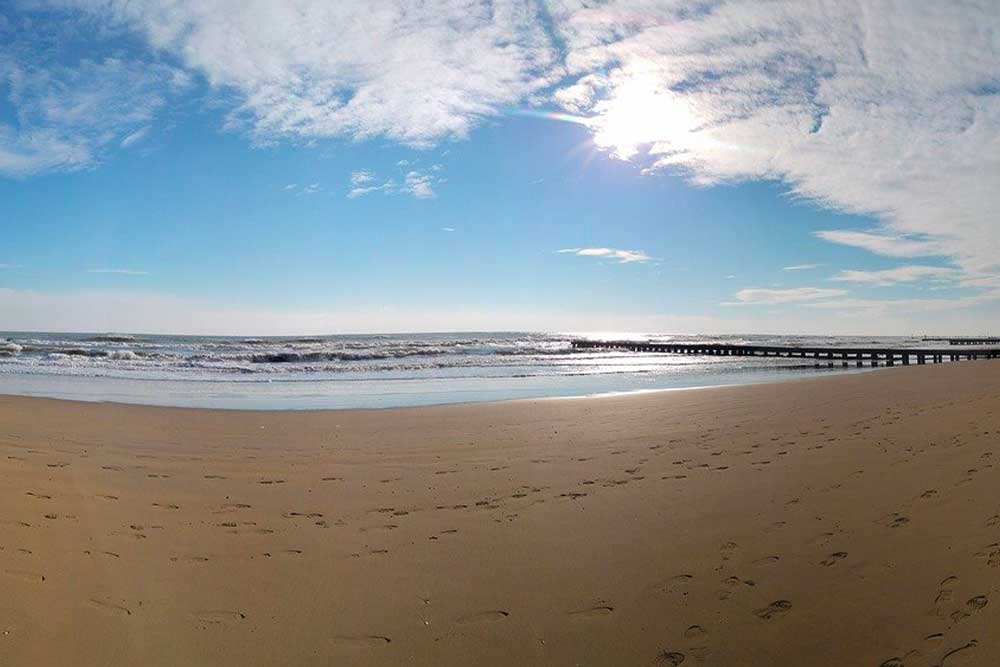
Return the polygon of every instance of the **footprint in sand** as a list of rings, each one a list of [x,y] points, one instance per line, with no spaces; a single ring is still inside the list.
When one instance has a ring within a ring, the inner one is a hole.
[[[978,642],[976,639],[972,639],[966,644],[946,652],[941,659],[934,667],[946,667],[946,662],[957,654],[961,653],[967,650],[972,649],[978,646]]]
[[[763,620],[770,620],[781,616],[788,612],[792,606],[791,602],[784,600],[778,600],[765,607],[754,612],[757,617]]]
[[[653,585],[652,590],[658,593],[669,593],[685,591],[689,582],[693,579],[693,575],[687,574],[679,574],[665,581]]]
[[[251,508],[251,504],[239,503],[228,503],[220,506],[220,510],[217,512],[223,512],[243,509],[247,509]]]
[[[40,574],[28,571],[7,569],[3,571],[6,575],[19,580],[30,583],[41,583],[45,581],[45,576]]]
[[[676,667],[685,661],[685,654],[680,652],[663,650],[657,657],[654,663],[655,667]]]
[[[996,567],[1000,566],[1000,543],[993,543],[988,545],[982,550],[974,554],[977,558],[986,560],[988,567]]]
[[[572,611],[568,614],[571,618],[576,619],[584,620],[603,617],[610,615],[614,610],[614,608],[610,606],[596,606],[590,608]]]
[[[943,604],[950,602],[953,598],[954,593],[953,588],[958,582],[958,578],[954,576],[949,576],[940,583],[938,594],[935,599],[935,605],[939,618],[944,616],[941,608]]]
[[[174,556],[170,558],[171,562],[177,562],[181,561],[189,563],[200,563],[209,562],[210,558],[202,556],[188,556],[180,557]]]
[[[984,608],[988,603],[988,598],[984,595],[979,595],[972,598],[967,601],[964,609],[958,610],[951,614],[951,619],[956,622],[963,620],[978,611]]]
[[[739,550],[739,545],[733,542],[725,542],[720,548],[720,554],[723,560],[728,560],[734,556]]]
[[[832,532],[825,532],[809,540],[807,544],[815,546],[820,546],[826,544],[836,535]]]
[[[246,615],[239,611],[227,610],[208,610],[195,613],[191,615],[199,622],[213,624],[227,624],[240,621],[246,618]]]
[[[456,623],[460,625],[466,625],[490,623],[501,621],[509,616],[509,612],[501,610],[490,610],[466,615],[457,619]]]
[[[131,616],[132,612],[128,608],[123,605],[95,598],[92,598],[87,601],[91,606],[100,609],[126,615],[127,616]]]
[[[685,638],[690,639],[700,639],[705,637],[709,634],[702,626],[698,625],[690,625],[686,630],[684,634]]]
[[[839,561],[847,557],[848,556],[847,552],[836,552],[831,554],[826,558],[819,563],[822,565],[828,567],[835,565]]]
[[[753,561],[752,565],[757,566],[766,566],[775,564],[780,561],[780,557],[776,555],[772,555],[758,559]]]
[[[362,636],[335,636],[330,638],[330,642],[337,646],[362,649],[369,648],[373,648],[391,643],[391,639],[385,636],[377,635],[366,635]]]

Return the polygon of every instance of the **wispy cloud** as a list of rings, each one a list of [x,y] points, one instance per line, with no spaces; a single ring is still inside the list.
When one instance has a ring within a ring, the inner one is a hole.
[[[400,194],[406,194],[418,199],[431,199],[437,196],[435,187],[444,181],[433,173],[416,169],[409,169],[400,175],[400,180],[390,177],[380,182],[374,171],[367,169],[353,171],[350,177],[350,186],[347,197],[352,199],[379,192],[389,195]],[[411,165],[408,160],[400,160],[396,165],[401,169]],[[434,172],[441,171],[435,168]]]
[[[926,237],[916,238],[910,236],[842,230],[828,230],[816,232],[817,237],[830,242],[860,248],[879,255],[902,258],[925,257],[950,254],[944,244],[939,240]]]
[[[798,265],[785,266],[781,269],[784,271],[795,271],[810,270],[818,268],[822,266],[821,264],[800,264]]]
[[[832,277],[831,280],[838,281],[859,283],[882,286],[888,286],[903,283],[911,283],[925,280],[938,281],[953,281],[958,279],[962,276],[962,272],[953,268],[922,265],[907,265],[891,269],[870,271],[858,270],[845,270]]]
[[[441,230],[447,232],[451,233],[456,231],[455,228],[449,227],[442,227]]]
[[[284,190],[298,195],[308,195],[315,194],[321,191],[323,187],[318,183],[314,183],[301,185],[293,183],[292,184],[288,184],[283,187]]]
[[[365,186],[374,180],[374,174],[371,170],[365,169],[361,169],[351,173],[350,180],[351,185],[357,187]]]
[[[128,148],[142,141],[150,132],[150,126],[144,126],[126,136],[121,140],[120,145],[123,148]]]
[[[749,288],[738,291],[734,296],[737,301],[724,303],[723,305],[773,305],[812,302],[824,299],[829,299],[846,295],[847,291],[840,289],[831,289],[811,287],[801,287],[799,288],[777,289]]]
[[[261,140],[332,138],[368,139],[382,136],[408,145],[423,146],[442,139],[464,137],[477,122],[553,84],[557,53],[536,4],[517,0],[438,0],[426,4],[405,0],[385,0],[375,9],[365,0],[232,3],[227,0],[150,0],[146,2],[97,2],[65,0],[70,4],[142,31],[155,49],[175,55],[190,69],[204,74],[212,86],[236,96],[240,103],[229,115],[229,127],[246,129]]]
[[[97,269],[89,269],[86,273],[97,274],[111,274],[135,276],[142,276],[149,275],[149,272],[144,271],[120,268],[99,268]]]
[[[12,270],[22,268],[22,266],[20,265],[9,263],[0,263],[0,270]]]
[[[990,3],[863,3],[863,12],[850,3],[728,1],[702,4],[699,12],[682,2],[644,2],[640,11],[632,0],[613,0],[601,3],[561,2],[553,10],[553,26],[565,45],[571,82],[558,88],[555,98],[569,111],[587,116],[597,143],[653,169],[678,169],[697,185],[756,179],[783,179],[794,195],[843,212],[875,216],[877,223],[868,231],[834,230],[819,233],[820,238],[898,257],[945,255],[967,271],[1000,272],[1000,236],[995,212],[1000,206],[1000,96],[997,88],[995,35],[1000,27],[1000,15]]]
[[[13,113],[0,122],[0,175],[21,177],[52,170],[74,170],[88,167],[100,161],[112,146],[128,147],[140,141],[149,131],[149,125],[173,95],[189,87],[190,77],[183,69],[161,63],[152,55],[138,59],[126,58],[114,49],[95,48],[82,57],[77,53],[68,54],[62,51],[66,34],[81,30],[72,13],[48,13],[43,20],[11,11],[0,25],[0,86]]]
[[[623,264],[652,262],[656,259],[639,250],[627,250],[603,247],[593,247],[591,248],[569,248],[561,249],[555,252],[562,254],[572,254],[578,256],[611,259]]]

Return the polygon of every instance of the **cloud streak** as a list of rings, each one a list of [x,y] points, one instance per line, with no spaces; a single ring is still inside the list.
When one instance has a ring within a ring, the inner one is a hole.
[[[798,287],[800,288],[777,289],[749,288],[738,291],[735,295],[736,301],[724,303],[723,305],[776,305],[801,303],[841,297],[847,294],[847,290],[810,287]]]
[[[639,250],[627,250],[603,247],[592,247],[590,248],[567,248],[556,251],[559,254],[572,254],[577,256],[616,260],[617,263],[623,264],[644,263],[653,261],[656,259]]]
[[[961,276],[961,272],[953,268],[922,265],[907,265],[891,269],[871,271],[853,270],[845,270],[832,277],[831,280],[845,282],[850,282],[882,286],[889,286],[901,283],[911,283],[928,280],[935,281],[952,281],[957,279]]]

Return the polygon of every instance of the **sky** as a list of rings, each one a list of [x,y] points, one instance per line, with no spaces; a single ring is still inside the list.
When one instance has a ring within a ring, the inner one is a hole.
[[[993,2],[793,2],[634,0],[339,0],[6,0],[0,3],[0,329],[245,334],[522,330],[721,333],[976,334],[1000,331],[1000,15]]]

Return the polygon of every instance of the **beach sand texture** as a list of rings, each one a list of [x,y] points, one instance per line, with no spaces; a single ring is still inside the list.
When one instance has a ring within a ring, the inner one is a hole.
[[[753,386],[589,399],[533,401],[398,410],[300,413],[203,411],[0,397],[0,665],[777,665],[904,667],[1000,664],[1000,401],[1000,362],[981,361]]]

